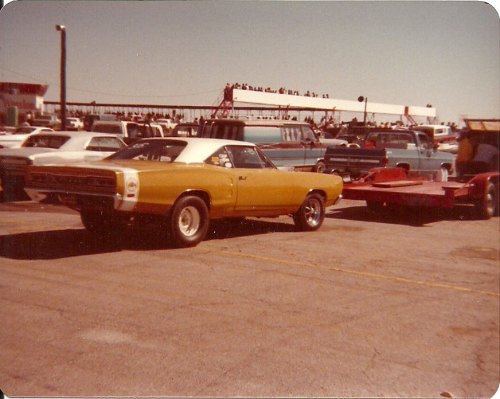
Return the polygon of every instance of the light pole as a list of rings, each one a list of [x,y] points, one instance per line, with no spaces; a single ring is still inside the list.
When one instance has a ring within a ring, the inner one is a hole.
[[[363,123],[364,127],[366,125],[367,113],[367,103],[368,99],[367,97],[359,96],[358,99],[359,102],[363,102],[364,100],[364,114]]]
[[[63,25],[56,25],[55,27],[57,31],[61,32],[61,45],[60,68],[60,95],[61,117],[61,130],[66,130],[66,27]]]

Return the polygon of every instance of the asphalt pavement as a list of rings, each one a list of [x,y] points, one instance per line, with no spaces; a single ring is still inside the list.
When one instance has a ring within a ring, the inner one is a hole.
[[[248,219],[238,225],[213,224],[208,239],[193,249],[173,249],[157,226],[129,234],[97,239],[84,230],[77,213],[62,207],[28,202],[0,203],[0,315],[3,321],[0,330],[0,388],[8,397],[45,396],[341,397],[492,397],[499,386],[499,316],[500,312],[499,241],[499,219],[475,220],[466,209],[451,211],[407,210],[398,214],[371,214],[363,202],[345,201],[329,209],[324,225],[318,232],[296,232],[290,218]]]

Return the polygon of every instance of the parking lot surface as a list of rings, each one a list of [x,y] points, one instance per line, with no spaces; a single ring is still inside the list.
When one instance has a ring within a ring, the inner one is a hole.
[[[97,239],[84,230],[77,213],[64,208],[30,202],[0,203],[0,289],[2,326],[0,330],[0,387],[7,396],[149,396],[354,397],[444,397],[491,397],[499,387],[499,219],[474,220],[465,209],[456,211],[407,210],[398,214],[373,215],[362,202],[342,201],[328,210],[326,221],[319,231],[310,233],[296,232],[290,218],[247,220],[238,225],[220,223],[213,225],[208,239],[193,249],[172,249],[162,234],[153,228],[106,240]]]

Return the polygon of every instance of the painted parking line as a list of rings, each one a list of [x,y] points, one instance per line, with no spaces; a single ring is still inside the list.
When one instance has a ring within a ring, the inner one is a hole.
[[[263,262],[269,262],[287,265],[326,270],[353,275],[372,279],[385,280],[410,285],[423,286],[433,288],[445,289],[454,291],[471,293],[497,297],[500,297],[500,293],[491,291],[479,290],[467,287],[429,281],[417,280],[398,276],[358,271],[355,270],[342,268],[329,265],[315,264],[293,260],[282,259],[251,254],[247,253],[230,251],[226,250],[203,248],[210,252],[224,255],[257,260]]]

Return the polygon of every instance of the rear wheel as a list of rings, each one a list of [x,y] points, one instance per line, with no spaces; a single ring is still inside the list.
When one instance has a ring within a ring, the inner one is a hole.
[[[499,214],[499,205],[498,188],[495,184],[491,182],[487,182],[484,193],[483,197],[476,203],[476,208],[478,216],[482,219],[488,219]]]
[[[318,194],[313,193],[308,195],[299,209],[293,216],[294,222],[298,229],[302,231],[310,231],[317,230],[323,223],[325,214],[324,201],[322,196]]]
[[[171,237],[175,246],[180,247],[191,247],[196,245],[204,239],[207,233],[209,225],[208,209],[206,204],[201,198],[194,196],[187,196],[179,199],[173,206],[170,217],[170,229]]]

